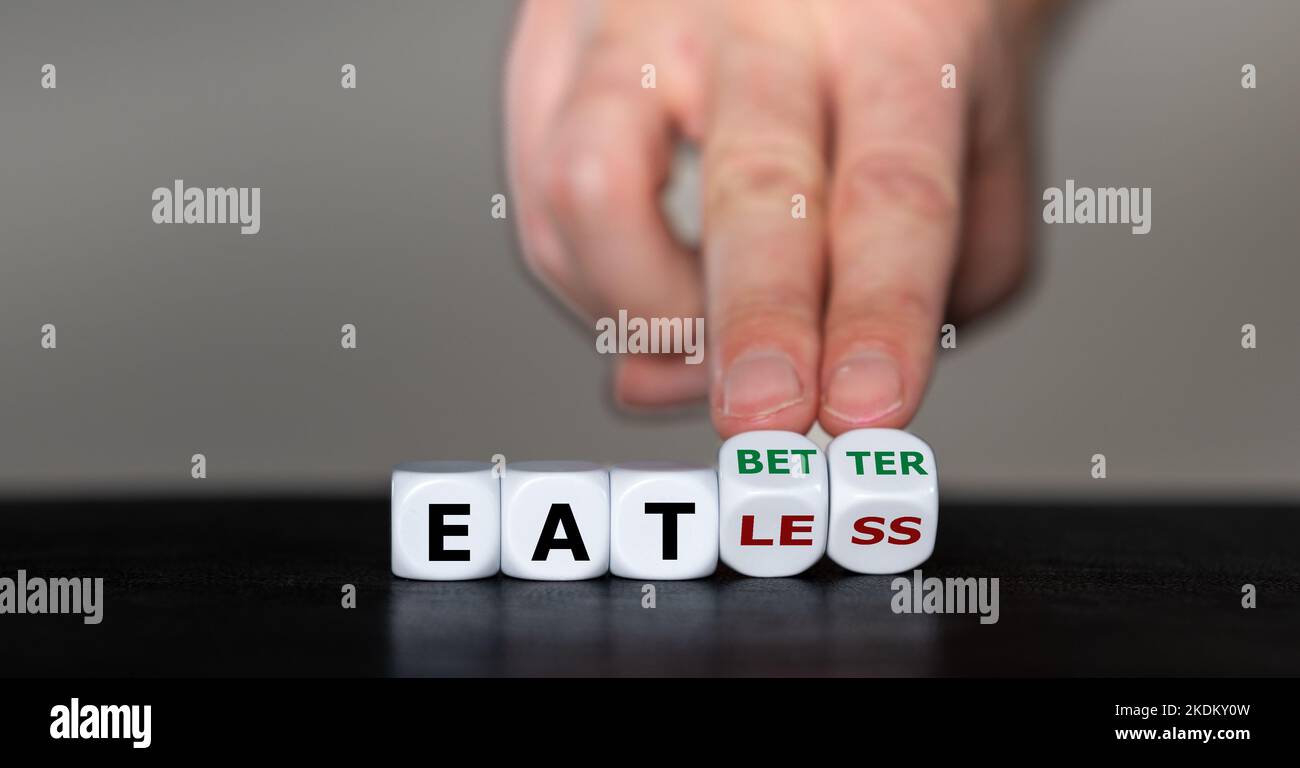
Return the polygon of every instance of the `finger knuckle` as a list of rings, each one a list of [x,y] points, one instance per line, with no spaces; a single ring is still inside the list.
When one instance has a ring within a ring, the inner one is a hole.
[[[771,338],[786,335],[800,336],[817,333],[817,320],[811,308],[815,298],[793,290],[772,290],[762,295],[755,295],[731,302],[728,307],[712,319],[719,339]]]
[[[950,223],[956,219],[959,206],[959,193],[954,179],[943,171],[940,163],[920,152],[905,150],[885,150],[863,154],[847,163],[840,182],[840,192],[836,215],[842,217],[877,214],[885,210],[895,210],[928,222]]]
[[[708,205],[711,209],[764,202],[787,207],[794,194],[803,194],[811,209],[819,204],[824,173],[815,162],[801,156],[800,151],[754,148],[729,150],[720,153],[708,167],[709,181]]]
[[[630,158],[631,153],[619,148],[615,142],[603,137],[590,136],[570,137],[558,144],[544,163],[542,174],[542,195],[550,209],[557,215],[567,217],[602,215],[616,207],[627,198],[635,182],[637,170]]]
[[[940,315],[938,299],[930,293],[916,288],[900,287],[871,300],[833,307],[828,325],[828,335],[838,342],[857,341],[871,341],[883,346],[902,348],[917,338],[925,336],[937,327]]]

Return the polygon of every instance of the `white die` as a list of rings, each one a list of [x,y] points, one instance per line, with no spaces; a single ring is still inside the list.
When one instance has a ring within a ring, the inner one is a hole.
[[[613,575],[633,579],[690,579],[706,577],[714,573],[718,559],[718,476],[713,468],[673,462],[629,462],[610,468],[611,548],[610,568]]]
[[[544,580],[575,580],[599,577],[608,572],[610,544],[609,477],[606,468],[593,463],[576,461],[537,461],[506,464],[502,477],[501,556],[502,573],[517,578]]]
[[[394,575],[405,578],[427,580],[459,580],[489,577],[498,573],[500,562],[500,484],[489,463],[462,461],[433,461],[400,464],[393,469],[391,488],[391,567]]]
[[[815,444],[798,433],[780,431],[756,431],[740,434],[726,441],[719,450],[720,524],[720,555],[725,564],[744,575],[766,577],[792,576],[802,572],[817,562],[826,551],[827,507],[828,484],[824,457]]]
[[[828,553],[832,560],[850,571],[868,574],[893,574],[913,569],[929,558],[935,546],[938,513],[937,467],[932,449],[922,440],[906,432],[890,429],[864,429],[844,433],[830,443],[827,450],[830,473],[830,523]]]

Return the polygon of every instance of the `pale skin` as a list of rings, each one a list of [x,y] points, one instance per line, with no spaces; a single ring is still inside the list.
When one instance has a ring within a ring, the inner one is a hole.
[[[723,437],[759,428],[806,432],[816,420],[831,435],[862,427],[904,427],[916,413],[931,375],[942,323],[966,323],[1001,305],[1023,282],[1028,264],[1026,81],[1050,1],[1044,0],[528,0],[522,5],[507,68],[506,115],[509,170],[524,259],[540,280],[580,316],[706,317],[706,365],[691,366],[670,355],[620,356],[613,383],[617,402],[638,409],[671,407],[707,396],[713,423]],[[659,206],[674,146],[679,139],[699,145],[703,233],[697,253],[674,239]],[[647,63],[655,67],[655,88],[642,87]],[[941,87],[946,74],[955,77],[956,88]],[[800,194],[805,217],[792,215]]]

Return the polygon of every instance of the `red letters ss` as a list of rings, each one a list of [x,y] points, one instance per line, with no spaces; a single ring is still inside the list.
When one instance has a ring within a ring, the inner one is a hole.
[[[922,521],[919,517],[911,516],[897,517],[890,523],[889,528],[892,534],[888,539],[888,543],[902,545],[911,544],[919,541],[921,533],[918,527]],[[884,517],[868,516],[857,519],[853,526],[855,531],[867,537],[852,536],[851,540],[853,544],[868,545],[879,543],[885,538],[884,530],[878,526],[883,526],[885,522]]]

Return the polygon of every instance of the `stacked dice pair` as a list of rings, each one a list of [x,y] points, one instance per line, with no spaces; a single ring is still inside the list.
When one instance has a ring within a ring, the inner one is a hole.
[[[394,575],[416,579],[449,580],[481,578],[501,572],[513,577],[544,580],[588,579],[606,574],[642,580],[701,578],[713,573],[719,559],[743,575],[766,577],[793,576],[809,568],[825,554],[844,568],[859,573],[896,573],[920,565],[933,551],[937,525],[937,470],[931,449],[920,439],[898,430],[872,429],[849,432],[832,441],[825,455],[801,434],[771,431],[745,433],[726,441],[720,449],[718,469],[666,462],[637,462],[605,467],[585,462],[556,461],[511,463],[498,475],[488,463],[428,462],[399,465],[394,471],[392,490],[392,568]]]

